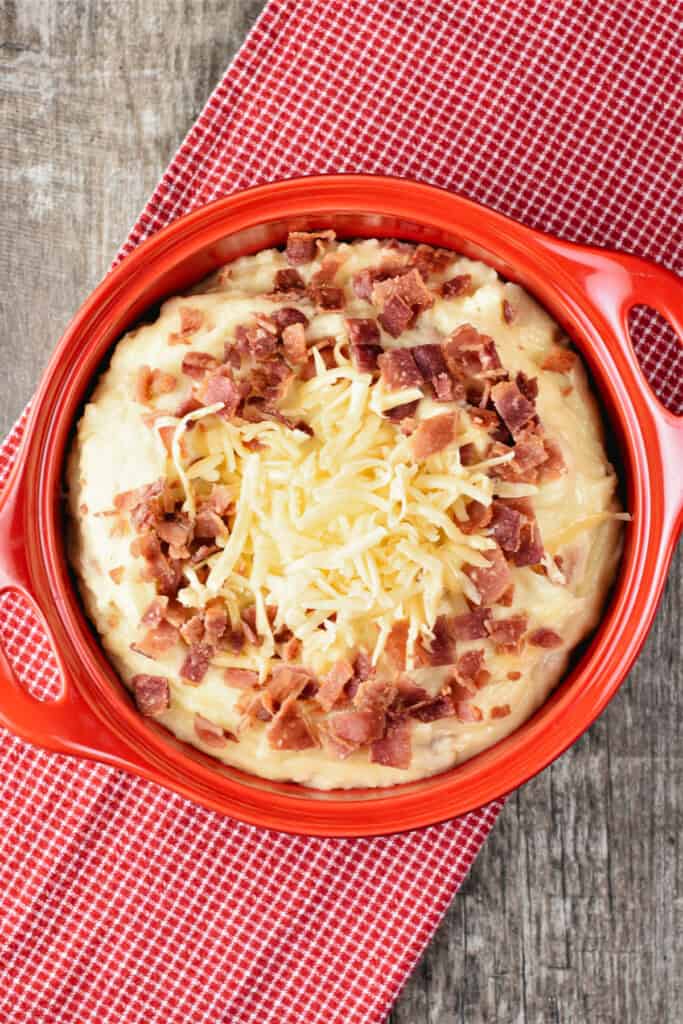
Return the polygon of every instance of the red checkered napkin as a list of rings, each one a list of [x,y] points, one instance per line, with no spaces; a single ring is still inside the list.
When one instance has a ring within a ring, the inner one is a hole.
[[[576,240],[629,249],[682,270],[680,179],[683,99],[676,4],[605,0],[508,2],[271,0],[159,184],[121,253],[190,208],[234,189],[284,176],[331,171],[380,171],[410,176],[458,190],[528,223]],[[5,1024],[352,1024],[381,1021],[458,887],[501,807],[495,804],[448,824],[399,837],[352,841],[285,837],[229,821],[152,785],[107,767],[40,752],[5,734],[0,738],[0,1020]],[[58,674],[44,636],[16,598],[4,598],[4,644],[35,692],[54,693]],[[641,316],[639,349],[647,372],[671,407],[683,405],[680,362],[674,348]],[[6,478],[23,429],[19,423],[0,452],[0,476]]]

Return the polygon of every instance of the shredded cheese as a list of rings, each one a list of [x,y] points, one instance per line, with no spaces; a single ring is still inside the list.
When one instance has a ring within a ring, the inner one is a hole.
[[[314,432],[312,437],[271,420],[255,423],[210,417],[221,407],[211,406],[189,414],[178,422],[172,439],[173,463],[186,495],[185,508],[191,513],[216,480],[229,487],[236,500],[228,537],[216,539],[221,550],[206,559],[210,571],[203,585],[195,572],[181,599],[201,605],[220,595],[224,600],[233,626],[246,606],[255,606],[257,629],[264,640],[253,663],[263,675],[275,650],[274,633],[286,626],[302,644],[302,658],[314,671],[323,672],[338,658],[363,645],[379,661],[394,622],[407,618],[409,665],[419,637],[429,639],[436,617],[447,607],[449,594],[461,592],[477,597],[464,570],[465,564],[486,565],[484,552],[494,544],[487,536],[462,534],[456,523],[470,497],[488,505],[500,483],[485,475],[488,463],[463,467],[456,444],[416,464],[408,441],[381,412],[421,396],[409,389],[389,394],[338,352],[339,367],[328,370],[319,358],[313,379],[293,382],[283,414],[304,418]],[[186,436],[184,464],[179,440],[188,423],[203,417],[205,422]],[[269,608],[277,609],[271,626]]]

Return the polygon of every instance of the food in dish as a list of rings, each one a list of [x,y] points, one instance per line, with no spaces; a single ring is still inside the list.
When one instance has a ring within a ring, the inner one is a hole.
[[[167,300],[155,322],[138,327],[119,342],[78,426],[67,472],[71,532],[70,551],[88,613],[139,709],[206,753],[254,774],[323,789],[390,785],[434,774],[475,755],[515,729],[543,702],[562,676],[573,648],[595,627],[619,559],[621,529],[616,476],[605,454],[600,417],[581,362],[549,315],[519,286],[501,281],[493,269],[449,251],[388,240],[337,241],[331,231],[290,233],[285,251],[271,249],[233,262],[188,295]]]

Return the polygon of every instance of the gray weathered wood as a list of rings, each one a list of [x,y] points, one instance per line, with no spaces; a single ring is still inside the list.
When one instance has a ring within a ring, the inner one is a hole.
[[[511,799],[469,878],[391,1014],[391,1024],[603,1024],[676,1024],[683,1019],[683,875],[681,849],[683,810],[682,678],[680,652],[681,563],[679,558],[647,647],[621,692],[598,723],[557,763]],[[5,0],[0,17],[0,195],[2,299],[0,306],[0,429],[4,434],[29,397],[49,353],[71,313],[100,278],[154,184],[262,5],[262,0]]]

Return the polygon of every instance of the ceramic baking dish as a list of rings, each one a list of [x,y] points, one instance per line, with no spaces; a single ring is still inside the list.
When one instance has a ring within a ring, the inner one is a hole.
[[[669,271],[632,256],[569,244],[532,230],[447,191],[406,180],[378,176],[342,175],[288,180],[249,189],[197,209],[147,240],[113,270],[80,309],[54,352],[36,396],[17,463],[0,501],[0,591],[14,590],[27,597],[50,635],[62,676],[61,695],[53,702],[37,702],[18,682],[4,653],[0,651],[0,722],[26,740],[55,751],[94,758],[152,780],[220,812],[257,825],[304,834],[342,836],[385,834],[439,822],[477,807],[519,786],[558,756],[595,720],[622,682],[643,643],[654,616],[681,523],[683,496],[683,420],[668,413],[651,393],[634,355],[626,323],[631,306],[644,303],[663,313],[683,340],[683,283]],[[252,777],[205,757],[138,713],[105,656],[83,612],[65,554],[65,526],[61,495],[65,450],[87,392],[116,340],[143,314],[165,297],[182,292],[226,261],[285,241],[288,230],[333,227],[340,237],[390,236],[448,247],[493,265],[499,273],[529,289],[565,328],[587,361],[610,428],[631,521],[617,581],[597,633],[553,695],[526,724],[500,743],[444,774],[390,789],[323,793]]]

